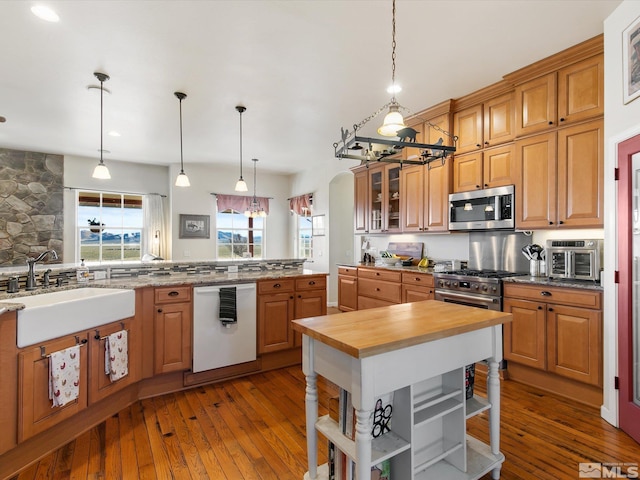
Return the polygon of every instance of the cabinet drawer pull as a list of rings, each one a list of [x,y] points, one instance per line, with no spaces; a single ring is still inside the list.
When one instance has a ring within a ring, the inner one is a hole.
[[[277,283],[273,285],[273,288],[280,288],[281,286],[281,284]]]
[[[552,293],[548,291],[542,291],[540,292],[541,296],[552,296]]]
[[[316,282],[314,281],[309,281],[309,283],[307,284],[311,285],[315,285]]]
[[[538,310],[542,310],[542,306],[538,306],[537,308]]]
[[[416,281],[420,281],[421,280],[420,277],[415,277],[414,280]]]
[[[378,272],[376,272],[376,276],[379,276],[381,274]]]
[[[177,291],[172,291],[168,293],[168,296],[178,296],[179,294],[179,292]]]
[[[291,297],[290,295],[290,299],[294,299],[294,298],[293,294]]]
[[[302,298],[302,296],[300,295],[298,295],[298,298]]]

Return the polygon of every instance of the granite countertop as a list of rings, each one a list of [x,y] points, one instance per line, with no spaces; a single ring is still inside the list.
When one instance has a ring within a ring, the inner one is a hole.
[[[279,279],[283,278],[313,275],[329,275],[323,272],[316,272],[306,269],[298,270],[287,269],[283,270],[277,270],[254,272],[195,274],[177,273],[97,280],[92,280],[85,284],[69,284],[59,287],[41,288],[31,291],[22,291],[14,294],[0,293],[0,301],[4,302],[0,306],[0,315],[3,308],[7,311],[12,311],[24,308],[24,304],[20,303],[20,298],[28,296],[87,287],[102,288],[113,288],[132,289],[148,287],[158,287],[180,285],[207,286],[221,284],[229,285],[236,284],[251,283],[262,280]]]
[[[547,277],[534,277],[526,275],[522,276],[518,276],[503,278],[503,282],[527,284],[534,285],[554,287],[571,288],[576,288],[600,291],[604,290],[603,286],[592,281],[578,280],[572,280],[554,279]]]
[[[417,273],[433,274],[434,272],[433,267],[426,268],[415,265],[410,266],[392,265],[383,264],[363,263],[339,263],[338,266],[346,267],[351,268],[371,268],[382,269],[392,271],[408,272]]]

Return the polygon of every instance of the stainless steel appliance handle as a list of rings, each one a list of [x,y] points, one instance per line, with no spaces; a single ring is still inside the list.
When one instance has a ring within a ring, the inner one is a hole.
[[[465,293],[462,294],[449,291],[435,289],[435,300],[464,305],[476,306],[482,308],[486,308],[490,310],[501,311],[501,302],[499,297],[476,295]]]

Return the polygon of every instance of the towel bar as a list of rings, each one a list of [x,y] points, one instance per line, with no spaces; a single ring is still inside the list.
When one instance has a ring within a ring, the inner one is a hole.
[[[41,358],[49,358],[51,354],[46,354],[46,347],[41,345],[39,348],[40,348],[40,352]],[[87,339],[84,339],[80,340],[79,336],[75,336],[76,341],[76,345],[78,345],[81,347],[86,345],[87,343]]]
[[[94,339],[99,340],[103,340],[107,338],[109,336],[101,336],[99,330],[95,328],[95,332]],[[128,331],[125,327],[125,326],[124,322],[120,322],[121,328],[122,330],[126,330],[128,333]]]

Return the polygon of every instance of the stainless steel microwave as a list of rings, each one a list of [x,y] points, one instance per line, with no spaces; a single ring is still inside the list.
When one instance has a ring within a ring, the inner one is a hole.
[[[478,230],[515,229],[514,190],[514,185],[509,185],[487,189],[449,194],[449,230]]]
[[[546,265],[548,277],[557,278],[599,281],[600,273],[602,262],[603,248],[603,240],[595,239],[571,240],[557,240],[551,239],[547,240],[546,251]]]

